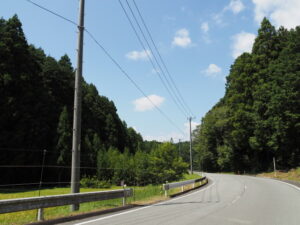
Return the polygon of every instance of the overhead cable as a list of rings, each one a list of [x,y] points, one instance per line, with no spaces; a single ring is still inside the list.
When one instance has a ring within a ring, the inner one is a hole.
[[[163,71],[158,62],[155,55],[153,53],[152,55],[157,64],[160,68],[160,70],[156,67],[154,62],[153,61],[151,56],[147,50],[138,32],[128,14],[123,4],[120,0],[118,0],[121,7],[128,21],[134,32],[134,33],[145,52],[147,57],[153,68],[156,73],[158,74],[159,78],[163,85],[166,89],[175,104],[185,117],[189,116],[188,115],[183,108],[179,105],[178,101],[173,97],[175,96],[171,93],[170,89],[166,83],[162,76],[163,72]],[[153,52],[151,47],[140,26],[130,6],[126,0],[128,6],[135,21],[147,45],[151,52]]]
[[[86,32],[94,41],[102,50],[107,56],[119,69],[128,79],[144,96],[159,112],[166,119],[183,134],[185,133],[168,117],[154,102],[153,102],[139,86],[131,77],[121,66],[110,54],[95,38],[86,28],[85,30]]]
[[[25,0],[28,2],[48,12],[68,22],[76,26],[77,26],[79,25],[75,22],[57,13],[42,6],[30,0]]]
[[[133,10],[128,1],[129,0],[126,0],[127,5],[131,13],[131,14],[135,21],[146,43],[149,48],[153,54],[154,59],[159,68],[159,72],[158,75],[160,76],[162,75],[165,80],[168,87],[167,88],[165,84],[162,80],[164,87],[172,92],[171,94],[169,91],[168,91],[172,98],[180,109],[182,112],[182,108],[184,112],[185,111],[184,115],[186,116],[190,114],[189,113],[185,106],[182,103],[180,98],[178,98],[176,91],[176,89],[174,89],[174,85],[170,82],[163,69],[152,48],[142,28]],[[156,50],[156,54],[160,55],[157,49],[155,43],[154,46]],[[142,21],[146,30],[148,31],[146,25],[144,21]],[[151,36],[150,35],[150,39],[152,39],[152,45],[154,42]],[[150,33],[151,32],[149,32],[148,37]],[[140,16],[142,19],[141,15]],[[173,96],[174,94],[174,98]]]
[[[145,21],[137,5],[135,0],[133,0],[134,5],[144,26],[153,45],[157,54],[158,54],[159,58],[169,77],[178,95],[183,103],[190,113],[192,115],[194,115],[190,108],[182,96],[179,90],[170,73],[159,51],[156,45],[149,29],[145,22]]]
[[[105,54],[119,69],[129,80],[144,96],[157,110],[164,118],[168,120],[169,124],[170,123],[180,131],[180,133],[184,134],[184,133],[166,114],[154,103],[138,85],[131,77],[121,66],[110,54],[97,40],[91,32],[89,32],[85,27],[84,29],[85,31],[96,44]],[[52,14],[74,25],[78,26],[77,23],[59,14],[40,5],[30,0],[25,0],[28,2]]]

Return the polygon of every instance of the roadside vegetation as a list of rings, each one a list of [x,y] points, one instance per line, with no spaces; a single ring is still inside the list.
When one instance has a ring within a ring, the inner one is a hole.
[[[6,199],[28,197],[43,195],[55,195],[69,193],[71,168],[72,130],[72,119],[74,87],[74,70],[69,57],[65,55],[58,59],[49,56],[43,50],[28,43],[22,28],[22,24],[17,15],[9,19],[0,18],[0,113],[0,175],[0,199]],[[149,202],[164,199],[161,184],[167,181],[171,182],[183,179],[188,169],[187,149],[170,142],[145,141],[139,133],[122,121],[117,113],[117,109],[113,102],[106,97],[101,95],[93,84],[88,84],[83,78],[82,85],[82,119],[80,181],[82,192],[100,190],[117,189],[122,182],[135,189],[135,196],[128,199],[129,203],[140,202]],[[36,219],[36,209],[27,212],[13,213],[0,215],[0,224],[6,224],[10,225],[28,223]],[[122,201],[118,199],[113,200],[82,204],[79,213],[120,206]],[[45,218],[51,218],[59,216],[70,215],[68,206],[45,209]],[[37,190],[41,182],[41,191]]]
[[[285,170],[300,167],[300,69],[300,25],[290,30],[283,27],[275,28],[265,17],[262,22],[250,53],[244,53],[237,57],[227,77],[225,95],[204,117],[194,133],[195,164],[205,171],[218,172],[228,172],[256,174],[265,171],[271,171],[273,167],[273,156],[276,160],[279,169]]]
[[[262,173],[261,173],[256,176],[261,177],[274,178],[284,180],[286,180],[300,182],[300,167],[299,167],[295,169],[292,169],[286,172],[284,171],[276,171],[276,175],[274,172]]]
[[[74,75],[75,71],[68,56],[64,55],[60,59],[56,59],[46,54],[42,49],[29,44],[23,31],[21,22],[16,15],[7,20],[0,18],[0,128],[0,170],[1,176],[0,185],[23,184],[34,183],[39,186],[43,156],[45,160],[43,182],[51,182],[55,187],[58,183],[68,185],[70,178],[72,138],[72,117],[74,89]],[[171,161],[166,162],[175,164],[170,171],[161,170],[164,166],[159,162],[160,148],[162,143],[154,141],[144,141],[141,135],[123,121],[117,113],[117,109],[113,102],[106,97],[101,95],[93,84],[89,84],[82,80],[82,112],[81,173],[82,177],[94,177],[112,184],[117,184],[126,177],[127,183],[142,185],[149,184],[149,179],[159,184],[162,178],[171,180],[180,178],[181,174],[180,170],[184,172],[186,166],[179,157]],[[133,177],[132,171],[136,172]],[[154,166],[158,169],[155,172]]]
[[[79,212],[70,212],[70,206],[65,206],[48,208],[44,209],[45,219],[49,220],[50,219],[66,216],[77,215],[83,213],[96,211],[108,209],[122,206],[122,199],[114,199],[112,200],[108,200],[95,202],[85,203],[81,204]],[[153,203],[160,201],[166,200],[169,198],[165,197],[164,192],[161,185],[148,185],[144,186],[128,186],[134,189],[134,196],[129,198],[126,200],[127,204],[139,205],[143,205]],[[28,210],[30,211],[25,211],[13,213],[0,214],[0,225],[18,225],[36,222],[37,210]],[[39,195],[39,190],[25,191],[19,190],[15,189],[17,190],[3,191],[0,190],[0,199],[8,199],[30,197],[35,197]],[[53,195],[66,194],[70,193],[70,188],[53,188],[49,189],[42,189],[40,193],[42,196]],[[81,192],[88,192],[110,190],[123,188],[119,186],[112,186],[109,188],[81,188]],[[191,175],[186,173],[181,180],[186,180],[200,178],[200,175],[195,174]],[[171,190],[169,194],[172,195],[181,192],[181,188],[177,188]],[[192,185],[183,189],[186,190],[191,189]]]

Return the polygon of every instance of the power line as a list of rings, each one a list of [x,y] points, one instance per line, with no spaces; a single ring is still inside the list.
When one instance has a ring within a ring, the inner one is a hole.
[[[22,152],[26,153],[33,152],[37,152],[41,153],[45,150],[42,149],[38,150],[39,149],[34,149],[18,148],[12,148],[4,147],[0,147],[1,152],[2,151],[11,152]],[[61,153],[56,151],[56,150],[51,149],[53,150],[47,150],[47,155],[49,154],[60,155]],[[89,153],[83,153],[85,152],[81,153],[81,156],[88,157],[90,157],[91,154]],[[71,153],[70,153],[67,152],[63,154],[67,155],[72,155],[72,153]]]
[[[25,186],[34,185],[38,185],[41,183],[20,183],[16,184],[8,184],[0,185],[0,187],[4,187],[17,186]],[[44,186],[46,184],[70,184],[70,182],[43,182]]]
[[[166,76],[160,64],[157,59],[156,55],[154,53],[153,55],[154,59],[159,68],[159,71],[156,73],[159,75],[160,79],[175,103],[180,110],[186,117],[188,114],[188,113],[185,109],[185,108],[180,101],[177,96],[172,86]],[[151,46],[148,41],[146,36],[143,31],[130,5],[128,2],[128,0],[126,0],[127,5],[130,10],[131,14],[135,21],[146,43],[153,54],[154,52]],[[161,73],[166,81],[167,85],[165,85],[165,83],[161,77]],[[173,96],[174,93],[175,99]],[[130,20],[128,16],[128,20]],[[119,1],[120,3],[120,0]],[[183,112],[184,111],[186,112]]]
[[[166,81],[168,86],[175,97],[175,100],[174,98],[172,99],[176,101],[176,105],[185,111],[185,115],[186,117],[189,113],[184,106],[181,101],[178,97],[176,92],[174,89],[174,88],[165,74],[165,73],[160,64],[155,54],[153,54],[154,59],[159,68],[161,73]],[[143,31],[138,20],[135,15],[135,14],[130,5],[128,1],[129,0],[126,0],[127,5],[140,31],[147,45],[151,50],[152,53],[154,53],[151,46],[148,41],[146,36]],[[150,32],[148,32],[147,28],[145,25],[145,23],[143,19],[142,21],[149,35]],[[155,44],[154,45],[156,50],[156,54],[158,51]],[[152,44],[154,43],[153,38],[152,40]],[[170,92],[168,93],[171,95],[172,95]],[[141,18],[142,19],[141,15],[139,14]],[[157,74],[160,76],[160,73]],[[149,37],[152,38],[151,36]],[[178,104],[179,102],[179,106]]]
[[[131,170],[135,170],[131,168],[125,168],[119,167],[113,168],[115,167],[88,167],[80,166],[82,167],[77,167],[81,169],[100,170],[124,170],[122,171]],[[40,168],[43,166],[41,165],[0,165],[0,168],[15,168],[13,169],[22,168]],[[69,169],[72,167],[70,166],[66,166],[48,165],[44,165],[44,168],[56,168]],[[139,169],[139,171],[148,171],[148,169]]]
[[[42,168],[43,166],[43,165],[0,165],[0,168]],[[69,166],[65,166],[51,165],[45,165],[44,164],[44,168],[61,168],[70,169],[73,167]],[[76,167],[74,168],[87,169],[97,169],[97,167]]]
[[[159,51],[152,37],[151,32],[150,32],[148,27],[145,22],[141,13],[135,1],[136,0],[133,0],[134,5],[144,26],[146,31],[147,31],[148,35],[149,36],[152,43],[159,57],[161,62],[167,73],[174,87],[183,103],[191,114],[192,115],[194,115],[190,108],[182,96],[179,90],[170,73]]]
[[[18,148],[12,148],[4,147],[0,147],[1,152],[2,151],[17,152],[27,152],[25,153],[32,152],[43,152],[43,150],[36,149],[32,149]]]
[[[138,85],[130,76],[121,66],[110,54],[97,40],[86,28],[85,30],[87,33],[92,39],[102,50],[106,55],[119,69],[128,79],[148,100],[159,112],[166,119],[175,127],[182,133],[184,134],[184,133],[169,117],[159,108],[157,106],[146,94]]]
[[[144,44],[134,25],[129,16],[125,8],[120,0],[118,0],[120,5],[122,8],[125,15],[129,22],[129,23],[133,30],[138,40],[145,52],[152,66],[156,72],[159,76],[159,78],[165,88],[178,108],[183,114],[185,117],[189,114],[186,114],[186,113],[178,103],[171,92],[170,89],[162,77],[163,71],[158,62],[155,55],[153,55],[153,57],[157,64],[160,68],[160,70],[157,69],[154,62],[153,61]],[[135,21],[149,49],[153,52],[151,47],[140,26],[130,6],[126,0],[128,6]],[[168,81],[165,76],[164,77],[168,84]]]
[[[35,183],[24,183],[12,184],[8,184],[0,185],[1,190],[7,190],[11,191],[11,187],[15,187],[15,189],[19,189],[23,190],[23,189],[27,191],[28,190],[38,191],[38,187],[34,188],[33,187],[29,188],[25,186],[37,186],[41,183],[33,182]],[[63,181],[61,182],[43,182],[44,189],[46,185],[48,187],[51,186],[64,186],[64,187],[69,185],[72,183]],[[79,182],[78,182],[79,184],[81,183]]]
[[[85,27],[84,29],[85,31],[96,44],[105,54],[119,69],[129,80],[148,100],[158,111],[164,118],[168,120],[169,124],[170,123],[180,131],[180,133],[184,134],[184,132],[159,108],[157,106],[145,93],[138,85],[130,76],[121,66],[110,54],[97,40],[91,32],[89,32]],[[63,16],[36,3],[31,1],[32,0],[25,0],[28,2],[52,14],[74,25],[79,26],[75,22]]]
[[[57,13],[42,6],[30,0],[24,0],[46,11],[66,21],[76,26],[77,26],[79,25],[75,22]]]

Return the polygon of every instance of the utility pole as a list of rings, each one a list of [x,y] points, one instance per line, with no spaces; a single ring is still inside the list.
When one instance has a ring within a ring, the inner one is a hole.
[[[191,123],[192,117],[187,118],[189,119],[190,131],[190,169],[192,175],[193,173],[193,166],[192,151],[192,136],[191,127]]]
[[[274,156],[273,159],[274,173],[275,177],[277,177],[276,166],[276,161]]]
[[[181,145],[180,147],[181,141],[180,143],[181,139],[179,137],[178,142],[178,156],[181,156],[181,148],[180,150]]]
[[[80,185],[80,158],[81,136],[81,104],[82,98],[81,100],[82,72],[83,50],[84,23],[84,10],[85,0],[80,0],[79,3],[80,4],[79,9],[78,42],[77,67],[75,77],[74,105],[73,128],[72,151],[72,157],[71,180],[71,193],[79,193]],[[79,204],[72,204],[71,207],[71,211],[79,210]]]

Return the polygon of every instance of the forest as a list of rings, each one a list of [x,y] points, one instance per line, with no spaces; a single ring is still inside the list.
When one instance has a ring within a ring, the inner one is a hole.
[[[244,53],[236,59],[227,78],[225,95],[202,119],[201,123],[193,133],[193,165],[195,169],[214,172],[232,171],[238,173],[254,173],[273,170],[273,157],[279,170],[286,170],[300,166],[300,27],[288,30],[283,27],[277,29],[265,18],[261,24],[251,53]],[[19,18],[15,16],[7,20],[0,18],[0,164],[1,178],[0,185],[25,184],[39,184],[41,177],[41,169],[44,164],[43,181],[47,185],[70,184],[74,87],[74,69],[68,56],[64,55],[58,60],[46,54],[43,50],[27,43]],[[119,118],[116,107],[112,101],[101,95],[93,84],[89,84],[83,80],[82,110],[81,172],[82,182],[88,182],[92,179],[110,184],[119,184],[123,179],[128,184],[143,185],[180,179],[187,170],[189,161],[189,142],[175,144],[171,142],[164,143],[143,140],[141,135]]]
[[[279,170],[285,170],[300,166],[300,38],[300,27],[288,30],[283,27],[277,29],[264,17],[259,30],[251,53],[244,53],[237,58],[231,68],[227,78],[225,95],[202,119],[201,123],[194,132],[195,163],[206,171],[233,171],[237,173],[253,173],[273,170],[273,157]]]
[[[7,20],[0,18],[0,136],[0,164],[1,176],[0,185],[23,184],[38,184],[41,179],[41,169],[44,164],[43,181],[47,185],[70,184],[71,159],[74,86],[74,69],[68,56],[64,55],[58,60],[48,55],[41,49],[29,44],[22,29],[22,25],[19,17],[15,16]],[[139,184],[160,183],[179,179],[187,170],[188,165],[180,157],[176,148],[172,143],[164,143],[144,141],[141,135],[119,118],[116,106],[107,97],[100,95],[93,84],[89,84],[83,80],[82,95],[81,174],[81,178],[93,178],[110,183],[119,184],[123,179],[128,184]]]

